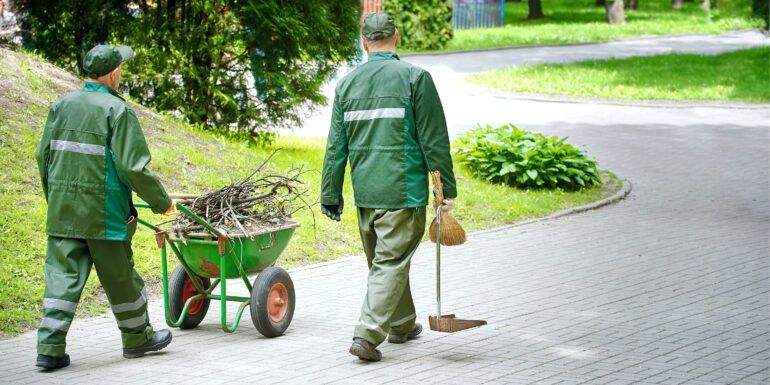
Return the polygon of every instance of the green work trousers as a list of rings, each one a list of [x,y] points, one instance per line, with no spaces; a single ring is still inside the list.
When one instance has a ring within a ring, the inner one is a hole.
[[[144,292],[144,282],[134,268],[130,239],[126,241],[113,241],[85,239],[64,238],[49,236],[44,274],[45,278],[45,287],[43,303],[43,318],[38,331],[37,352],[41,354],[57,357],[63,356],[65,352],[67,333],[74,316],[80,297],[93,265],[104,289],[121,332],[123,348],[142,346],[152,336],[153,330],[149,323],[146,298]],[[132,223],[129,236],[136,230],[136,222]]]
[[[415,309],[409,284],[409,275],[411,258],[422,239],[425,230],[426,212],[425,207],[420,208],[384,209],[358,208],[359,229],[369,268],[366,296],[361,311],[360,319],[354,331],[354,337],[362,338],[376,345],[382,343],[389,333],[405,334],[413,329],[416,318]]]

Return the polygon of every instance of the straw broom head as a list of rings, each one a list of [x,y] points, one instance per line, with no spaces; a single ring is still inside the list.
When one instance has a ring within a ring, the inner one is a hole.
[[[441,235],[440,245],[450,246],[463,244],[466,240],[466,235],[464,230],[458,221],[448,212],[441,212]],[[443,194],[443,185],[442,185],[439,171],[433,171],[431,174],[436,194],[435,193],[434,207],[437,208],[442,204],[444,199]],[[435,217],[429,226],[429,236],[431,241],[435,243],[437,238],[436,219]]]

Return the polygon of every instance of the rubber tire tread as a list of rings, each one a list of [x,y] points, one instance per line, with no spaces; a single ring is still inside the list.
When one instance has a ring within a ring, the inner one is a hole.
[[[256,329],[264,336],[268,338],[273,338],[282,335],[291,323],[295,307],[295,293],[293,283],[288,273],[283,269],[279,267],[269,267],[259,273],[254,283],[251,294],[251,303],[250,310],[252,321]],[[288,294],[288,307],[284,318],[278,323],[273,322],[269,317],[267,306],[267,297],[272,286],[278,282],[283,283],[287,290]]]
[[[181,314],[184,307],[184,303],[182,299],[184,284],[189,278],[183,267],[184,266],[178,265],[170,276],[168,285],[169,307],[170,318],[173,322],[177,322]],[[182,329],[189,329],[194,328],[200,324],[205,317],[209,307],[210,299],[205,299],[199,312],[195,314],[188,314],[184,321],[180,327]],[[205,277],[198,276],[202,281],[204,290],[210,288],[210,279]]]

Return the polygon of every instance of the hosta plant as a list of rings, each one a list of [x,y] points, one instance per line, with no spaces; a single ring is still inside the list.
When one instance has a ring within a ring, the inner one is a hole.
[[[524,188],[539,188],[575,190],[601,183],[596,162],[583,151],[565,142],[567,138],[551,137],[521,129],[510,124],[498,127],[484,126],[466,133],[458,138],[454,145],[456,157],[460,163],[467,167],[475,177],[494,183],[503,184]]]

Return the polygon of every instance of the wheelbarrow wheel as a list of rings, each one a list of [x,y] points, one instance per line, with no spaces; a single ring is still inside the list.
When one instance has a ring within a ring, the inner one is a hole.
[[[293,283],[288,273],[280,267],[268,267],[257,275],[251,294],[251,303],[250,310],[253,323],[256,329],[265,337],[272,338],[283,334],[291,322],[295,306],[295,295]]]
[[[174,270],[169,280],[169,309],[171,318],[173,322],[177,322],[181,315],[186,301],[193,296],[198,294],[197,289],[184,269],[180,264]],[[210,303],[210,299],[192,301],[189,307],[184,321],[180,326],[181,329],[188,329],[193,328],[200,324],[204,318],[207,312]],[[210,279],[205,277],[201,277],[197,275],[193,275],[200,285],[204,290],[210,288]]]

